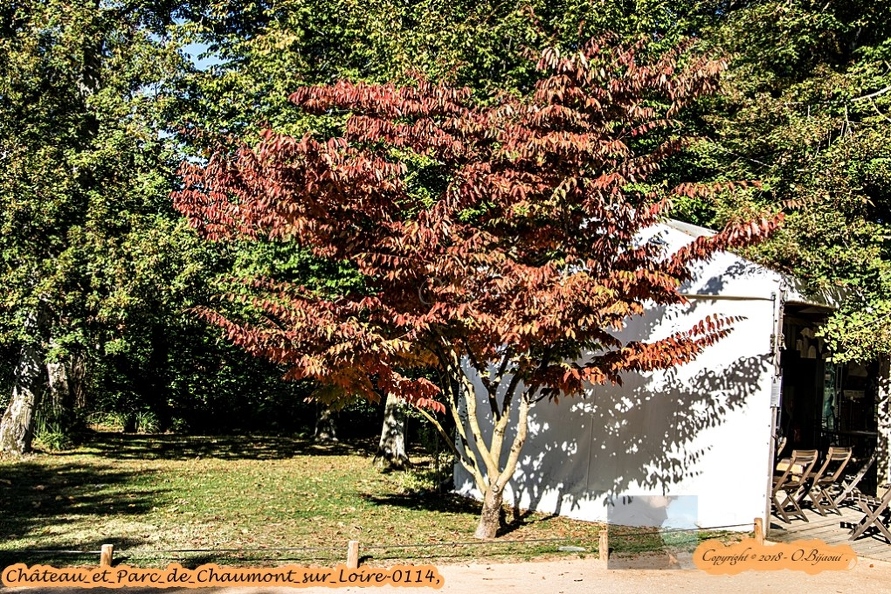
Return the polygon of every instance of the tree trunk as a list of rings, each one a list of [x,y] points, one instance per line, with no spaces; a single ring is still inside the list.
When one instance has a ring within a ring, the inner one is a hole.
[[[503,489],[499,489],[489,486],[483,497],[483,505],[478,525],[474,537],[480,539],[492,539],[496,537],[498,532],[502,525],[503,497],[504,493]]]
[[[46,409],[52,418],[61,418],[73,409],[72,402],[71,383],[68,375],[67,366],[63,363],[52,362],[47,364],[48,390],[47,396]]]
[[[455,422],[456,438],[452,448],[462,466],[470,473],[483,501],[478,525],[474,535],[478,539],[491,539],[496,537],[504,522],[503,511],[504,492],[515,472],[528,434],[530,408],[534,401],[535,390],[520,389],[520,376],[508,376],[510,360],[505,354],[494,377],[483,378],[482,384],[487,393],[477,394],[477,383],[472,376],[481,373],[472,368],[469,376],[468,368],[457,353],[451,351],[443,363],[450,380],[446,384],[448,391],[448,408]],[[505,459],[503,447],[514,419],[515,432]],[[486,436],[478,415],[494,424],[491,434]],[[490,416],[478,408],[479,401],[489,405]],[[500,391],[502,395],[500,404],[497,397]]]
[[[525,443],[528,432],[528,415],[531,404],[528,393],[519,394],[519,405],[515,435],[510,446],[506,460],[502,463],[502,448],[507,428],[511,419],[509,401],[507,406],[502,406],[501,417],[495,420],[491,439],[486,443],[477,418],[476,395],[471,385],[467,387],[468,396],[465,400],[471,433],[485,465],[487,477],[483,480],[477,472],[476,483],[483,497],[483,504],[477,529],[474,536],[481,539],[495,538],[503,524],[503,505],[504,490],[513,476],[517,467],[520,454]],[[514,387],[508,387],[508,395],[513,392]]]
[[[891,481],[891,356],[885,355],[880,357],[879,364],[879,385],[877,418],[878,424],[878,433],[877,446],[878,454],[877,459],[878,485]]]
[[[45,386],[44,365],[38,349],[34,344],[27,344],[23,347],[21,357],[15,370],[12,397],[0,423],[0,453],[13,456],[20,456],[30,451],[34,428],[35,413],[40,401]]]
[[[154,414],[158,423],[157,431],[166,431],[172,424],[173,412],[169,402],[170,382],[167,376],[168,360],[170,347],[165,326],[159,323],[154,323],[151,329],[151,351],[147,362],[139,370],[140,381],[137,389],[143,400]]]
[[[78,409],[86,408],[87,404],[86,399],[86,391],[85,387],[86,371],[85,359],[82,355],[76,354],[72,356],[68,370],[69,387],[72,400],[73,408]]]
[[[393,393],[387,395],[382,431],[377,451],[373,463],[386,470],[403,470],[410,461],[405,451],[405,411],[400,399]]]
[[[334,411],[328,406],[321,403],[317,405],[317,416],[314,436],[314,440],[318,442],[337,442],[335,419]]]

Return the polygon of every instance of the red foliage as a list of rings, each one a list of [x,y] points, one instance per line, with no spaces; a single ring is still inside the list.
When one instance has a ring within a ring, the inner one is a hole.
[[[469,91],[419,80],[411,87],[347,83],[301,88],[290,101],[312,114],[344,109],[351,113],[343,137],[322,141],[309,136],[299,139],[267,132],[257,147],[215,154],[206,165],[183,165],[184,189],[174,195],[175,206],[210,239],[261,238],[297,242],[322,257],[352,262],[367,279],[371,295],[343,295],[333,300],[268,280],[256,283],[264,297],[257,302],[276,323],[261,327],[236,324],[213,310],[202,310],[205,318],[227,330],[230,339],[256,354],[290,366],[290,378],[313,378],[346,392],[376,399],[378,392],[395,391],[420,406],[435,406],[436,387],[426,380],[408,379],[397,371],[431,364],[445,368],[464,355],[478,368],[508,354],[512,372],[523,379],[527,388],[577,393],[586,382],[619,382],[622,371],[663,368],[684,363],[727,333],[732,320],[708,318],[693,329],[650,344],[623,344],[611,334],[628,316],[643,313],[646,303],[669,304],[683,301],[677,289],[688,276],[688,264],[716,252],[757,242],[778,225],[778,219],[741,224],[696,241],[668,258],[655,243],[639,244],[640,232],[660,221],[674,196],[715,192],[718,188],[684,184],[667,193],[639,189],[667,157],[684,147],[672,117],[683,105],[714,89],[722,64],[702,59],[678,67],[681,49],[650,62],[639,59],[634,48],[612,48],[593,40],[577,54],[563,56],[552,49],[544,52],[538,65],[543,77],[527,97],[501,97],[486,106],[474,102]],[[431,204],[412,193],[406,183],[407,166],[394,155],[394,148],[435,159],[450,182]],[[656,139],[648,153],[634,148],[641,138]],[[578,364],[582,352],[601,353]]]

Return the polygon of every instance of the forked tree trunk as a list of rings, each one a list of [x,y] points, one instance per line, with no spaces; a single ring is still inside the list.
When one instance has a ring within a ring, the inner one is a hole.
[[[495,381],[481,381],[488,394],[489,411],[485,413],[478,409],[476,384],[465,374],[457,357],[452,362],[451,369],[456,380],[452,389],[455,397],[451,399],[449,408],[456,423],[456,428],[461,449],[455,448],[459,461],[472,476],[483,499],[483,504],[475,537],[481,539],[495,538],[502,525],[502,508],[505,489],[516,471],[520,455],[528,434],[528,416],[532,401],[529,391],[518,389],[518,380],[516,376],[506,381],[506,389],[500,405],[495,397],[505,376],[504,371],[507,367],[507,362],[503,363]],[[488,439],[482,428],[478,412],[484,417],[489,415],[494,427]],[[513,419],[515,433],[512,439],[508,437]],[[507,454],[503,451],[506,439],[510,439]],[[518,411],[515,418],[512,414],[512,409]]]
[[[12,397],[0,423],[0,453],[12,456],[20,456],[30,451],[34,429],[35,413],[40,401],[45,385],[45,367],[39,350],[35,345],[27,344],[23,347],[19,361],[15,370]]]
[[[434,416],[428,414],[422,409],[418,409],[437,430],[464,469],[470,474],[483,499],[483,503],[475,538],[491,539],[496,537],[503,521],[503,501],[505,489],[515,473],[528,433],[529,410],[535,401],[536,389],[522,386],[519,375],[509,376],[511,362],[508,355],[504,355],[497,369],[489,377],[477,376],[484,390],[484,401],[488,402],[488,413],[482,413],[483,418],[488,416],[493,425],[491,433],[484,432],[478,416],[477,383],[468,374],[467,367],[454,349],[446,349],[441,360],[446,375],[447,407],[455,424],[455,440],[451,439]],[[503,446],[509,438],[510,446],[505,455]],[[513,437],[508,436],[515,430]]]
[[[405,412],[402,402],[396,395],[391,393],[387,397],[385,405],[385,413],[381,435],[377,451],[374,460],[375,465],[390,470],[403,470],[410,461],[405,450]]]

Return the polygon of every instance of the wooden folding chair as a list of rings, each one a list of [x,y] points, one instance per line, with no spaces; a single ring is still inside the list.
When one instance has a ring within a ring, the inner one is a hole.
[[[793,450],[791,458],[780,462],[777,466],[772,491],[772,502],[777,513],[787,523],[791,522],[790,517],[799,517],[805,521],[808,521],[799,504],[802,490],[806,489],[806,482],[812,471],[818,456],[817,450]],[[784,497],[782,503],[778,500],[781,493]],[[794,510],[785,509],[791,504]]]
[[[889,485],[884,495],[881,499],[862,494],[855,495],[854,499],[865,514],[858,524],[854,525],[850,540],[855,540],[861,536],[871,528],[876,528],[891,545],[891,508],[888,507],[891,502],[891,485]]]
[[[877,459],[877,450],[874,450],[868,460],[850,480],[843,482],[840,486],[842,491],[835,497],[834,502],[836,506],[840,505],[847,500],[853,500],[854,495],[859,495],[860,493],[857,487],[860,482]]]
[[[804,499],[810,499],[815,509],[821,516],[825,516],[828,510],[833,510],[840,515],[842,515],[830,492],[838,483],[846,467],[852,456],[852,448],[834,446],[829,448],[823,464],[813,476],[802,497]]]

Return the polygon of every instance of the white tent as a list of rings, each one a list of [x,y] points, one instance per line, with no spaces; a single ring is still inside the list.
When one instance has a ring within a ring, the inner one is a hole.
[[[654,307],[644,316],[631,319],[620,337],[626,340],[653,340],[691,327],[709,314],[743,316],[731,334],[691,363],[667,371],[625,375],[623,386],[593,386],[584,396],[537,403],[530,413],[530,430],[517,471],[506,493],[506,501],[524,509],[588,520],[616,522],[621,503],[647,496],[682,496],[687,502],[695,501],[695,524],[704,527],[728,526],[750,531],[754,518],[769,514],[769,484],[773,461],[773,427],[779,402],[781,315],[783,300],[804,301],[782,275],[731,253],[721,253],[695,267],[693,279],[681,289],[689,303],[670,307]],[[709,230],[671,221],[654,229],[665,242],[668,254]],[[470,476],[458,465],[455,472],[455,488],[462,494],[478,496]]]

